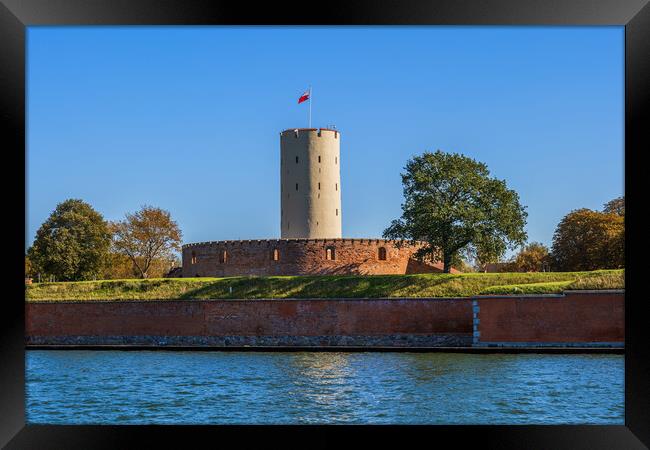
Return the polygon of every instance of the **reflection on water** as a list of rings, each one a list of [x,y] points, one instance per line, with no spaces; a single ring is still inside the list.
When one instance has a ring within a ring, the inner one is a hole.
[[[309,353],[104,351],[27,351],[27,419],[29,423],[106,424],[278,423],[391,423],[414,424],[545,424],[572,423],[624,424],[624,359],[618,355],[523,355],[430,353]]]

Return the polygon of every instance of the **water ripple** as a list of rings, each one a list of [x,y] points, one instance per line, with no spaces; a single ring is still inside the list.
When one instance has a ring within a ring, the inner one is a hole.
[[[75,424],[309,424],[332,423],[367,424],[624,424],[624,358],[618,355],[488,355],[429,353],[318,353],[300,352],[278,353],[230,352],[81,351],[26,351],[26,380],[27,422],[32,423]]]

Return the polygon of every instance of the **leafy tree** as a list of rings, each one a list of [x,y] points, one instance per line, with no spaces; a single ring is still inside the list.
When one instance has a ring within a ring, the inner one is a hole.
[[[434,153],[427,152],[408,161],[402,179],[405,200],[402,206],[402,218],[393,221],[383,234],[385,238],[423,241],[428,243],[414,255],[419,259],[436,259],[441,256],[444,264],[444,272],[449,273],[454,258],[459,254],[478,255],[484,259],[496,259],[502,256],[506,250],[523,244],[527,237],[524,229],[527,215],[516,192],[507,188],[505,182],[491,177],[486,165],[459,154],[445,153],[439,150]]]
[[[550,256],[549,249],[544,245],[537,242],[533,242],[524,247],[507,266],[507,271],[520,272],[537,272],[545,270],[550,264]]]
[[[459,256],[459,257],[453,259],[451,265],[457,270],[463,273],[469,273],[476,272],[476,270],[472,265],[472,264]]]
[[[624,196],[612,200],[606,203],[603,210],[606,213],[611,213],[616,214],[623,217],[625,216],[625,200]]]
[[[111,228],[113,235],[113,252],[127,256],[132,263],[138,276],[142,278],[150,278],[152,266],[156,260],[169,260],[174,258],[174,251],[180,250],[180,246],[182,234],[176,222],[172,220],[169,212],[162,209],[144,205],[140,210],[133,214],[126,214],[125,220],[112,223]]]
[[[103,276],[104,279],[123,279],[138,278],[140,274],[131,259],[125,254],[110,252],[108,256],[108,261]],[[148,272],[149,278],[160,278],[165,276],[172,267],[181,266],[177,258],[170,259],[158,258],[154,258],[151,263]],[[139,264],[143,264],[143,258],[137,258]]]
[[[110,235],[107,224],[101,215],[88,204],[78,199],[69,199],[60,203],[38,230],[33,245],[28,251],[28,258],[32,265],[32,272],[53,276],[60,281],[86,280],[95,278],[101,274],[103,264],[110,245]]]
[[[554,233],[552,249],[553,268],[560,271],[575,271],[624,268],[624,218],[618,214],[594,211],[584,208],[573,211],[566,215],[558,225]]]
[[[27,254],[25,257],[25,277],[30,279],[33,275],[33,265],[31,262],[31,260]]]

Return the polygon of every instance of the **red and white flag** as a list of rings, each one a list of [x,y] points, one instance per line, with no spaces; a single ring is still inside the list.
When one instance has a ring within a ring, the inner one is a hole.
[[[310,97],[310,90],[307,90],[302,94],[298,100],[298,104],[299,104],[309,99]]]

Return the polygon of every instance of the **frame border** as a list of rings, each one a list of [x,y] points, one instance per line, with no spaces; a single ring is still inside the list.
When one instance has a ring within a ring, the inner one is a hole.
[[[650,7],[647,0],[452,0],[392,2],[379,5],[369,0],[350,2],[332,1],[312,15],[303,4],[283,5],[273,2],[251,6],[243,3],[205,0],[0,0],[0,47],[4,62],[0,67],[0,115],[10,131],[1,138],[6,155],[12,155],[15,180],[2,177],[10,211],[23,211],[22,220],[11,220],[10,236],[26,235],[26,197],[11,195],[21,181],[26,194],[25,155],[26,145],[25,122],[26,27],[45,25],[464,25],[625,25],[625,120],[626,244],[642,235],[639,226],[644,198],[635,193],[635,183],[643,177],[640,155],[650,148],[647,126],[650,121]],[[639,280],[642,275],[632,259],[642,257],[637,245],[626,245],[626,299],[626,333],[625,356],[625,426],[279,426],[63,426],[25,425],[24,370],[24,292],[21,266],[24,255],[24,242],[10,237],[12,294],[5,301],[5,312],[2,316],[0,380],[2,388],[0,443],[8,448],[99,448],[132,447],[134,441],[186,444],[200,438],[215,439],[233,438],[244,444],[263,434],[266,443],[270,438],[285,446],[292,442],[322,445],[337,444],[354,432],[368,443],[404,444],[404,438],[434,439],[449,438],[460,444],[474,438],[489,448],[567,448],[578,449],[643,448],[650,445],[650,363],[650,351]]]

